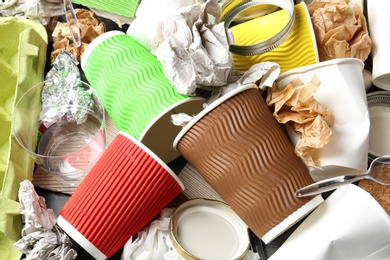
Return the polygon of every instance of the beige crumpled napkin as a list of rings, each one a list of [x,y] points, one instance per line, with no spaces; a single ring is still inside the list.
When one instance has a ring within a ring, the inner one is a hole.
[[[181,8],[180,15],[169,21],[164,21],[160,23],[153,41],[151,53],[157,56],[158,60],[162,63],[165,74],[179,93],[186,95],[194,95],[196,88],[200,86],[213,88],[222,86],[226,84],[233,63],[229,50],[229,43],[232,42],[232,37],[224,27],[224,23],[213,23],[221,14],[221,7],[216,0],[210,0],[203,4],[197,4]]]
[[[269,91],[267,97],[267,104],[274,107],[273,115],[279,123],[285,124],[289,123],[295,132],[299,133],[300,138],[295,147],[295,151],[296,155],[302,158],[308,166],[320,169],[320,163],[318,160],[317,150],[328,144],[331,139],[332,134],[331,127],[334,123],[334,116],[331,109],[324,109],[318,101],[314,98],[314,94],[320,85],[320,82],[316,76],[307,84],[304,84],[298,77],[280,91],[275,84]]]
[[[316,37],[320,61],[324,61],[337,58],[357,58],[363,61],[366,60],[371,51],[371,40],[369,36],[365,17],[359,4],[356,4],[351,7],[349,4],[350,0],[314,0],[308,7]]]

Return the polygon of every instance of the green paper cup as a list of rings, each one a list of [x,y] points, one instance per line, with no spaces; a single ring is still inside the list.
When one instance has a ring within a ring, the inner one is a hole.
[[[172,143],[180,129],[170,121],[171,114],[184,113],[191,115],[199,113],[203,109],[204,97],[190,97],[179,93],[165,76],[161,62],[145,48],[125,33],[118,31],[110,31],[99,36],[86,48],[81,60],[81,66],[88,81],[102,98],[104,106],[118,129],[129,134],[144,144],[162,159],[165,163],[169,163],[180,156],[179,152],[172,148]]]

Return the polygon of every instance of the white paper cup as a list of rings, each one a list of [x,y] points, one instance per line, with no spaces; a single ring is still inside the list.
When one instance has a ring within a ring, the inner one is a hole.
[[[390,6],[390,1],[376,0],[367,1],[367,8],[369,31],[372,43],[372,81],[373,85],[386,90],[390,90],[390,54],[389,50],[390,40],[390,34],[388,33],[388,29],[390,26],[390,18],[389,14]]]
[[[310,259],[322,260],[335,259],[363,259],[373,253],[377,253],[378,258],[366,258],[372,260],[389,259],[389,253],[386,258],[379,258],[382,254],[377,251],[382,249],[384,253],[386,248],[390,243],[390,221],[389,216],[385,211],[370,194],[353,184],[349,184],[339,188],[326,199],[325,202],[312,212],[290,236],[278,250],[271,256],[270,260],[301,259],[307,260]]]
[[[291,70],[280,75],[277,81],[278,87],[282,89],[290,83],[293,79],[297,78],[301,79],[303,83],[308,84],[315,74],[321,83],[314,95],[315,99],[326,109],[332,109],[334,116],[334,125],[331,127],[332,133],[331,141],[319,150],[319,160],[323,170],[311,169],[311,175],[315,181],[359,171],[365,171],[367,168],[368,154],[368,141],[370,122],[367,107],[366,95],[362,71],[363,69],[363,62],[355,58],[343,58],[339,59],[335,59]],[[294,145],[298,142],[299,136],[289,127],[289,135]]]

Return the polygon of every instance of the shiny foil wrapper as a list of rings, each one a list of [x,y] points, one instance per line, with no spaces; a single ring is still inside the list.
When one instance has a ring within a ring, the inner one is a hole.
[[[88,88],[85,88],[80,79],[80,74],[77,61],[73,54],[64,50],[56,58],[52,65],[52,69],[47,73],[43,90],[41,95],[42,107],[40,115],[40,119],[44,124],[47,127],[54,123],[61,124],[72,122],[79,124],[83,123],[86,119],[88,109],[93,106],[92,90]]]

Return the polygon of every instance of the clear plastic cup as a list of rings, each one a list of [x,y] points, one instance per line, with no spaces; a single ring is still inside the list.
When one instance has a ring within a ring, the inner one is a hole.
[[[18,143],[34,158],[35,162],[39,165],[47,172],[56,177],[56,179],[66,185],[77,186],[104,152],[106,144],[105,129],[105,110],[96,93],[87,83],[81,81],[79,86],[81,93],[87,94],[88,100],[88,105],[80,105],[80,102],[71,102],[60,105],[61,102],[48,102],[51,104],[45,106],[45,114],[41,114],[42,108],[42,100],[41,95],[46,82],[41,82],[31,88],[22,95],[16,102],[13,119],[13,134]],[[51,120],[47,120],[47,115],[61,115],[63,112],[63,117],[51,117]]]

